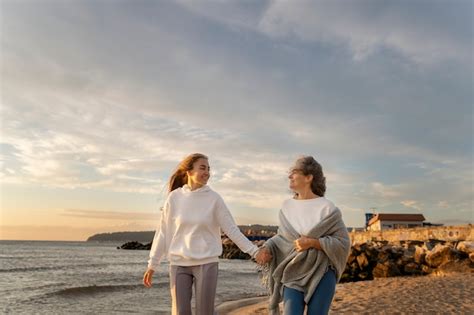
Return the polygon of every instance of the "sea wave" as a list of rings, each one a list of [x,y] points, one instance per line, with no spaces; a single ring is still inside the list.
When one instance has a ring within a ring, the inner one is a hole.
[[[23,272],[36,271],[51,270],[62,269],[57,267],[59,266],[52,266],[50,267],[30,267],[16,268],[4,269],[0,269],[0,273],[17,272]]]
[[[73,264],[67,265],[45,266],[23,267],[18,268],[0,269],[0,273],[17,272],[42,271],[47,270],[60,270],[73,269],[87,267],[104,267],[109,266],[114,264],[110,263],[97,263],[93,264],[89,263],[90,264]],[[125,263],[127,264],[123,264],[123,265],[127,265],[130,263]]]

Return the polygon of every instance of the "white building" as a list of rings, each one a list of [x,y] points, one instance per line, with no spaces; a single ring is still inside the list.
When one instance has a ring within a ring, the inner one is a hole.
[[[424,216],[421,214],[407,214],[385,213],[378,213],[371,218],[367,226],[367,230],[377,231],[389,229],[405,228],[422,227],[425,220]]]

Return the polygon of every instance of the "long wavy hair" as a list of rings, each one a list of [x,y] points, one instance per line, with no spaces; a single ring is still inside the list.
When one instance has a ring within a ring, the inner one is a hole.
[[[321,197],[325,196],[326,188],[326,179],[323,173],[322,166],[311,156],[302,156],[296,160],[294,167],[291,169],[301,171],[305,176],[314,175],[311,184],[311,189],[313,193]]]
[[[188,156],[183,160],[179,164],[176,169],[171,176],[168,182],[168,193],[187,184],[188,179],[187,172],[193,169],[193,164],[198,160],[202,158],[208,160],[208,158],[206,155],[199,153],[195,153]]]

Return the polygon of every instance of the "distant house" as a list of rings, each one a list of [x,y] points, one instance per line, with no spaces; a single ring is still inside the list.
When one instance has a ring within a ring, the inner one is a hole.
[[[422,227],[425,220],[424,216],[421,214],[409,214],[387,213],[377,213],[371,217],[367,224],[367,230],[377,231],[389,229],[405,228]]]

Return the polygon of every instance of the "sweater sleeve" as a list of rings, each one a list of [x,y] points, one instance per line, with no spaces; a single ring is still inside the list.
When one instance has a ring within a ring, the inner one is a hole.
[[[162,258],[167,253],[169,245],[169,237],[168,233],[167,233],[169,229],[168,225],[169,209],[169,200],[167,200],[164,205],[160,215],[159,228],[156,230],[149,256],[148,265],[148,269],[156,270],[158,267]]]
[[[236,224],[232,216],[223,199],[219,196],[217,203],[217,219],[220,226],[224,233],[244,252],[254,257],[258,250],[258,247],[246,238],[240,230]]]

